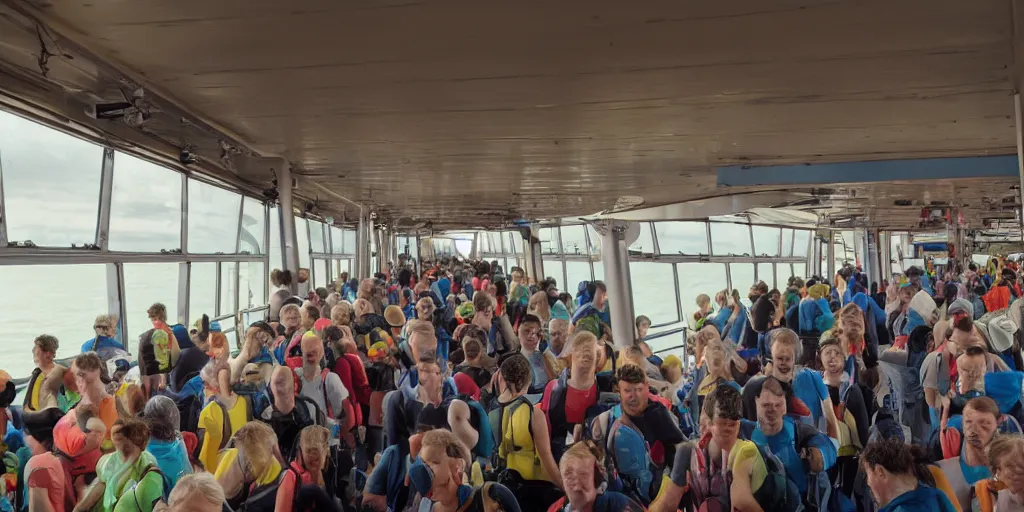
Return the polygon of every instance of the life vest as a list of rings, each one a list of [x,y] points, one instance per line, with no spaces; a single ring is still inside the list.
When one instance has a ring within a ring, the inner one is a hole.
[[[470,424],[478,433],[478,440],[475,446],[469,448],[475,454],[482,457],[488,457],[492,455],[494,451],[495,443],[494,435],[491,429],[491,423],[487,412],[480,403],[468,395],[462,394],[458,394],[444,399],[441,406],[447,411],[451,401],[457,399],[466,403],[470,410]]]
[[[838,452],[838,457],[853,456],[860,452],[863,448],[860,438],[856,422],[851,412],[847,410],[846,405],[850,390],[854,384],[850,383],[849,380],[844,380],[839,387],[839,402],[833,406],[836,417],[839,421],[837,427],[839,445]]]
[[[273,512],[276,507],[277,493],[279,488],[289,473],[294,480],[293,488],[297,497],[297,492],[301,484],[301,476],[293,469],[289,467],[282,469],[275,481],[262,485],[253,485],[250,490],[249,497],[245,500],[242,510],[249,512]],[[298,508],[293,506],[293,510],[299,510]],[[295,499],[293,495],[293,504]]]
[[[383,427],[383,402],[387,393],[396,389],[395,378],[395,368],[389,364],[382,362],[375,362],[366,366],[366,371],[371,391],[370,394],[369,404],[370,414],[367,420],[368,425],[374,427]]]
[[[645,505],[650,505],[655,468],[651,455],[651,448],[640,431],[622,413],[621,404],[611,409],[609,420],[612,422],[605,437],[605,446],[609,461],[612,465],[612,472],[621,482],[621,492],[636,499]]]
[[[1011,300],[1011,295],[1010,288],[1006,286],[997,286],[992,286],[991,290],[982,297],[986,310],[992,312],[1008,308]]]
[[[492,462],[495,467],[501,469],[513,469],[523,476],[534,474],[534,467],[539,467],[539,458],[536,453],[536,444],[533,449],[533,455],[528,463],[524,457],[514,457],[510,459],[510,455],[517,454],[526,448],[517,445],[514,434],[516,430],[529,432],[529,437],[533,439],[532,422],[534,412],[532,404],[524,395],[516,398],[510,403],[492,410],[488,414],[488,419],[497,449],[493,453],[494,460]],[[517,424],[515,413],[521,407],[528,407],[528,414],[526,424]]]

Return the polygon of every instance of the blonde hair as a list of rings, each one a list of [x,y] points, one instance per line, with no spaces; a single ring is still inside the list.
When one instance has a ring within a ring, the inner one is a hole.
[[[94,321],[94,331],[97,335],[106,336],[112,336],[116,334],[116,328],[118,321],[117,315],[101,314],[96,317]],[[105,326],[102,328],[96,328],[96,326]]]
[[[711,300],[707,294],[701,293],[696,298],[696,303],[699,307],[703,307],[709,304]]]
[[[435,330],[432,324],[428,322],[416,319],[408,321],[406,332],[406,340],[410,339],[414,333],[432,340],[432,345],[433,343],[436,347],[437,341]]]
[[[293,310],[297,313],[301,315],[301,309],[298,305],[294,304],[288,304],[283,306],[279,312],[279,317],[283,317],[285,312],[293,311]]]
[[[430,446],[443,449],[448,457],[453,458],[460,458],[467,464],[471,464],[470,451],[455,434],[448,430],[444,429],[437,429],[426,432],[423,436],[421,442],[421,453],[423,448]]]
[[[599,445],[590,441],[584,441],[575,443],[564,452],[559,462],[559,469],[564,471],[567,460],[572,459],[587,462],[593,460],[596,466],[603,466],[604,460],[603,451]],[[600,470],[595,466],[595,472]]]
[[[168,504],[170,512],[182,512],[194,509],[190,502],[199,497],[212,505],[221,506],[226,500],[223,488],[217,481],[212,474],[205,472],[184,475],[175,485],[168,498]]]
[[[548,301],[548,297],[546,292],[540,291],[531,296],[528,303],[528,314],[532,314],[540,318],[545,323],[550,320],[551,314],[550,305]]]
[[[252,475],[260,477],[270,468],[274,460],[273,447],[278,445],[276,432],[267,424],[258,420],[244,424],[236,433],[234,437],[236,446],[244,452],[244,459],[248,465]]]
[[[352,304],[347,301],[341,301],[331,308],[330,315],[330,319],[335,325],[342,326],[347,326],[351,324],[352,317],[354,308]]]
[[[319,449],[322,454],[326,457],[329,453],[329,440],[330,434],[329,430],[325,427],[317,425],[311,425],[301,429],[299,437],[299,443],[300,449],[304,452],[314,449]]]
[[[591,332],[584,330],[580,330],[572,333],[568,341],[571,353],[590,347],[596,349],[598,342],[597,337]]]
[[[354,305],[355,315],[357,318],[362,316],[366,314],[373,313],[374,311],[373,305],[365,298],[360,298],[355,301]]]
[[[1018,434],[1000,435],[997,434],[991,442],[987,450],[989,465],[993,473],[997,473],[1002,465],[1008,460],[1022,460],[1024,457],[1024,436]]]

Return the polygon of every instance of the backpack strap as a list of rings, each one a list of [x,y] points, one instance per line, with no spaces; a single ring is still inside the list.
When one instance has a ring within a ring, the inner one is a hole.
[[[327,390],[327,385],[326,381],[331,371],[325,368],[321,372],[321,380],[322,392],[327,414],[333,418],[333,408],[328,395]]]
[[[218,399],[214,397],[213,402],[220,408],[222,415],[222,436],[220,443],[219,450],[226,448],[231,438],[232,432],[233,432],[231,422],[229,411],[225,405]]]

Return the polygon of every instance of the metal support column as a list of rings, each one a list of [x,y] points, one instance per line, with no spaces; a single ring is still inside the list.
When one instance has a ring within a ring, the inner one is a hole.
[[[536,234],[536,228],[532,226],[522,231],[524,241],[523,245],[524,251],[526,272],[528,277],[538,283],[545,278],[541,244]]]
[[[106,283],[108,310],[108,314],[117,316],[117,327],[115,338],[131,352],[131,344],[127,341],[131,338],[125,333],[127,326],[125,317],[126,313],[123,266],[123,263],[108,263],[106,266]]]
[[[824,277],[830,286],[833,285],[833,279],[836,273],[835,262],[835,240],[836,232],[829,230],[828,234],[826,254],[826,269],[827,273]]]
[[[363,279],[371,276],[373,272],[371,269],[371,255],[372,223],[368,212],[364,210],[360,212],[359,222],[357,227],[356,240],[355,264],[356,270],[353,274],[352,278]]]
[[[634,339],[634,313],[629,262],[628,246],[633,241],[627,240],[627,231],[629,224],[622,221],[608,220],[595,223],[594,226],[601,239],[601,256],[603,265],[612,325],[612,336],[616,346],[622,348],[632,346]]]
[[[299,259],[292,194],[292,180],[289,163],[281,158],[276,170],[280,206],[278,210],[280,217],[280,229],[282,256],[282,266],[293,273],[294,277],[291,287],[291,293],[297,293],[298,287],[298,279]]]

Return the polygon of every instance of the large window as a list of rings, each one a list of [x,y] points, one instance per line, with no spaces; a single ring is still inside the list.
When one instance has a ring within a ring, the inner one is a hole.
[[[770,289],[775,288],[775,278],[772,263],[757,263],[757,277],[758,281],[764,281]]]
[[[802,263],[793,264],[793,275],[801,278],[805,279],[810,276],[807,276],[806,268],[806,264]]]
[[[559,259],[548,257],[542,258],[545,277],[554,277],[560,290],[564,286],[564,274],[561,260]]]
[[[218,316],[230,314],[236,311],[236,281],[237,263],[233,262],[223,262],[219,264],[220,266],[220,293],[219,304],[220,306]]]
[[[240,251],[252,254],[263,254],[266,220],[266,210],[264,205],[255,199],[249,198],[244,198],[242,224],[240,244]]]
[[[331,252],[335,254],[341,254],[345,253],[344,244],[344,235],[341,228],[337,226],[331,226],[329,227],[331,242]]]
[[[749,288],[756,283],[753,264],[735,264],[730,264],[730,273],[732,288],[739,291],[741,302],[748,307],[752,305],[747,297],[749,293]]]
[[[293,217],[293,221],[295,226],[299,261],[299,267],[308,269],[310,266],[310,244],[307,224],[306,219],[299,217]]]
[[[710,223],[712,247],[712,253],[715,255],[752,255],[750,240],[750,236],[749,225],[724,222]]]
[[[166,307],[169,324],[174,324],[177,320],[177,304],[179,263],[133,263],[123,265],[125,296],[126,325],[125,338],[128,343],[128,347],[134,354],[139,335],[153,327],[146,311],[155,303],[161,303]]]
[[[540,242],[542,254],[558,254],[559,250],[558,239],[558,232],[557,228],[542,228],[538,230],[538,238]]]
[[[565,255],[584,255],[588,254],[585,226],[579,225],[573,225],[571,226],[562,226],[561,230],[562,250]]]
[[[561,285],[560,290],[571,294],[575,296],[578,290],[579,283],[592,280],[591,276],[590,263],[583,261],[565,261],[566,277],[565,283]],[[515,260],[511,260],[513,264]]]
[[[0,323],[4,326],[6,342],[0,350],[5,368],[14,378],[27,377],[34,367],[32,355],[33,340],[41,334],[54,335],[59,341],[57,357],[70,357],[80,353],[83,343],[94,336],[93,324],[96,316],[108,313],[106,278],[106,266],[101,264],[79,265],[50,265],[0,266],[0,279],[5,285],[4,292],[0,294]],[[51,286],[42,283],[57,283]]]
[[[275,206],[271,206],[269,210],[270,237],[269,246],[269,260],[271,269],[281,269],[283,265],[282,260],[282,253],[280,227],[280,210]]]
[[[800,257],[805,257],[809,255],[810,251],[810,247],[811,231],[807,230],[796,230],[794,234],[794,243],[793,256]]]
[[[6,112],[0,111],[0,170],[2,174],[8,240],[14,241],[31,241],[38,246],[69,247],[73,244],[79,245],[95,243],[103,153],[101,147]]]
[[[266,272],[263,263],[257,262],[239,262],[239,287],[238,304],[239,310],[243,310],[252,308],[266,304],[268,302]]]
[[[679,318],[676,306],[676,293],[672,265],[665,263],[632,261],[630,265],[630,274],[633,285],[632,289],[635,315],[647,315],[654,324],[664,324],[676,322]],[[643,286],[637,286],[636,283],[643,283]]]
[[[217,297],[216,293],[217,279],[217,263],[204,262],[200,263],[192,263],[190,269],[189,310],[189,325],[193,324],[205,314],[212,318],[216,317],[216,311]]]
[[[312,278],[313,282],[313,288],[326,287],[330,281],[328,274],[328,269],[327,260],[318,258],[313,260],[313,274]]]
[[[188,253],[209,254],[217,253],[232,254],[236,252],[241,195],[192,179],[188,179],[188,205],[189,209],[188,220]]]
[[[754,240],[755,252],[757,256],[779,256],[780,229],[778,228],[759,226],[751,226]]]
[[[511,243],[511,252],[518,254],[523,254],[523,239],[521,233],[517,231],[513,231],[504,234],[503,236],[508,236]]]
[[[327,252],[324,231],[324,224],[313,220],[309,220],[308,225],[310,241],[310,248],[313,253],[323,253]]]
[[[793,274],[791,264],[785,264],[779,263],[775,265],[776,288],[784,292],[788,285],[788,281]]]
[[[679,282],[680,298],[684,315],[691,315],[697,309],[696,299],[699,294],[707,294],[713,301],[717,293],[727,288],[726,269],[725,263],[679,263],[677,269]]]
[[[694,255],[709,254],[706,225],[701,222],[657,222],[655,227],[661,254],[668,255]]]
[[[782,251],[781,256],[786,257],[794,256],[794,230],[790,229],[782,229]],[[804,251],[797,248],[797,256],[804,256]]]
[[[124,153],[115,153],[110,218],[109,249],[113,251],[157,252],[164,250],[180,249],[181,245],[181,174]]]

